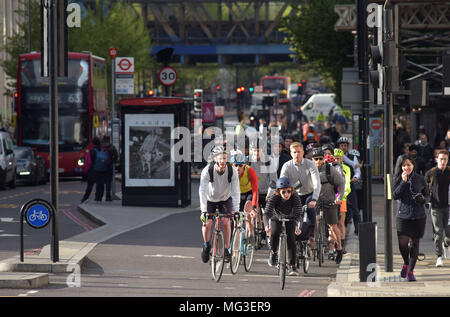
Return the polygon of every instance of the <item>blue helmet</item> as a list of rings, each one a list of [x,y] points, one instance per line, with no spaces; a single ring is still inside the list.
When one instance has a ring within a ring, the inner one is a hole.
[[[246,164],[247,162],[247,157],[239,150],[234,150],[236,151],[232,151],[232,161],[231,159],[232,164],[240,165],[242,164]]]
[[[278,179],[276,183],[276,189],[280,189],[285,188],[292,187],[290,179],[287,177],[282,177]]]

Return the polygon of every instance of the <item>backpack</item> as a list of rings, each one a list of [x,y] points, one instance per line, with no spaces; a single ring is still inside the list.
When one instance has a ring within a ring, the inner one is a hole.
[[[323,184],[330,183],[334,188],[334,192],[337,193],[338,191],[338,186],[335,184],[334,183],[331,176],[331,165],[329,164],[325,164],[326,170],[326,175],[327,181],[325,182],[321,182],[321,184]]]
[[[107,151],[104,147],[99,149],[95,148],[93,149],[96,153],[95,161],[93,162],[93,166],[94,170],[100,172],[104,172],[108,170],[109,156]]]
[[[208,173],[209,173],[210,181],[212,184],[214,181],[214,166],[215,166],[214,162],[213,162],[209,164]],[[226,163],[228,170],[228,181],[230,184],[232,179],[233,173],[233,169],[232,165],[228,162]]]

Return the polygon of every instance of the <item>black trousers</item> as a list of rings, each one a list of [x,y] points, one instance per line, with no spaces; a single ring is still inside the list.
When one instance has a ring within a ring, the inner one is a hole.
[[[286,228],[287,239],[288,259],[288,263],[291,265],[295,265],[296,261],[296,246],[295,225],[295,221],[285,222]],[[282,222],[272,219],[271,222],[271,234],[270,241],[272,249],[272,252],[276,253],[278,252],[279,242],[280,235],[282,231]]]

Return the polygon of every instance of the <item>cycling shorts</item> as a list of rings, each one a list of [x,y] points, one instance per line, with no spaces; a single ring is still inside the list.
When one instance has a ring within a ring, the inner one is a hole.
[[[229,197],[226,201],[222,201],[216,202],[207,201],[207,213],[210,214],[214,213],[218,210],[219,213],[224,214],[231,214],[233,210],[232,197]]]
[[[248,191],[250,192],[243,193],[241,194],[240,203],[240,210],[243,211],[244,209],[244,207],[247,201],[252,201],[253,199],[252,191]]]

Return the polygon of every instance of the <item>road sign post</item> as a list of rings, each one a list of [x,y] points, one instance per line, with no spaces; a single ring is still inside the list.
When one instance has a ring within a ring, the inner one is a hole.
[[[114,79],[114,75],[115,59],[118,53],[118,51],[115,47],[111,47],[108,51],[108,53],[111,59],[111,118],[112,116],[111,125],[111,134],[110,141],[113,146],[115,141],[114,136],[116,131],[115,130],[114,119],[115,121],[115,100],[114,87],[115,83]],[[119,199],[116,195],[115,184],[115,167],[113,164],[112,178],[111,189],[112,199],[117,200]],[[119,151],[119,148],[117,148],[117,151]]]
[[[40,199],[34,199],[25,203],[22,207],[20,213],[20,261],[24,263],[24,235],[23,224],[25,220],[28,225],[35,229],[40,229],[45,228],[52,221],[52,236],[51,245],[54,250],[58,243],[56,223],[55,214],[56,216],[55,208],[52,204],[44,200]],[[54,262],[60,261],[59,260],[52,251],[51,256],[51,260]]]

